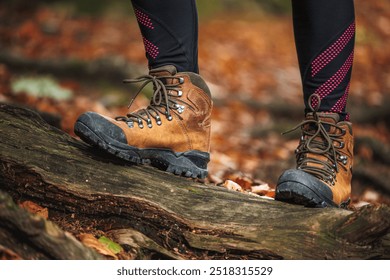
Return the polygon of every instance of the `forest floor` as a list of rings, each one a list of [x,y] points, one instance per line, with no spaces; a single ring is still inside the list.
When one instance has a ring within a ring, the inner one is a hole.
[[[211,159],[207,183],[237,187],[243,191],[254,192],[272,197],[276,181],[283,170],[294,166],[294,150],[298,144],[299,134],[280,135],[285,131],[299,123],[303,115],[303,100],[290,16],[277,16],[265,15],[258,17],[233,14],[221,14],[214,17],[202,20],[199,29],[199,61],[201,74],[211,86],[214,102],[212,121]],[[127,114],[127,103],[135,92],[133,87],[123,87],[122,82],[127,73],[140,74],[147,72],[144,48],[136,21],[129,19],[75,15],[68,11],[46,7],[12,10],[0,3],[0,102],[18,103],[43,112],[62,129],[73,136],[73,126],[77,116],[86,111],[95,111],[112,117]],[[352,208],[358,208],[366,204],[390,204],[390,158],[390,136],[388,107],[390,102],[390,4],[387,0],[373,1],[356,1],[357,25],[357,42],[348,109],[351,113],[356,141]],[[136,100],[132,110],[147,104],[150,90]]]

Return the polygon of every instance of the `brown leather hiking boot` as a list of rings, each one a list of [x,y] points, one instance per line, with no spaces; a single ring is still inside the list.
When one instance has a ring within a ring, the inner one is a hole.
[[[123,81],[132,83],[143,82],[141,88],[136,95],[148,84],[153,83],[154,93],[150,103],[147,107],[114,119],[91,112],[85,113],[78,118],[75,125],[75,133],[83,140],[108,152],[131,162],[144,164],[148,163],[160,169],[179,175],[195,178],[203,178],[207,176],[207,165],[210,159],[209,151],[210,143],[210,119],[212,108],[211,94],[208,87],[204,81],[198,74],[187,72],[177,73],[175,66],[164,66],[150,71],[149,75],[142,76],[137,79]]]
[[[285,171],[279,178],[276,189],[275,199],[278,200],[296,204],[300,204],[311,207],[325,207],[329,206],[346,208],[350,201],[353,158],[353,140],[352,123],[345,121],[339,121],[339,115],[335,113],[320,113],[314,112],[307,115],[305,120],[294,129],[301,127],[302,135],[296,152],[297,168]]]

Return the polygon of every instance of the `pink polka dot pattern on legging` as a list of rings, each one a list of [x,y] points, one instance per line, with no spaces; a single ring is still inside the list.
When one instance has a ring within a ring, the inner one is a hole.
[[[159,55],[159,48],[144,37],[143,36],[143,41],[147,54],[154,59]]]
[[[314,93],[315,94],[319,95],[320,99],[322,99],[336,89],[339,84],[343,81],[347,74],[350,69],[351,69],[353,61],[354,52],[352,51],[351,53],[341,68],[329,79],[317,89]],[[312,107],[315,108],[318,106],[318,100],[314,98],[312,100]]]
[[[154,29],[154,27],[152,22],[148,15],[142,12],[137,9],[134,9],[136,17],[138,22],[144,26],[151,29]]]
[[[312,78],[327,65],[343,50],[350,40],[354,37],[355,31],[355,23],[352,23],[346,30],[339,38],[336,42],[335,42],[323,52],[314,59],[311,65],[311,72]]]
[[[335,113],[339,113],[343,112],[343,110],[346,105],[349,92],[350,84],[351,83],[349,83],[346,89],[344,94],[336,103],[331,109],[330,111]]]

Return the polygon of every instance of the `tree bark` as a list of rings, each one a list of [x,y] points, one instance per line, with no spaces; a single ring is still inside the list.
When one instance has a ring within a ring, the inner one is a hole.
[[[35,112],[3,104],[0,108],[0,128],[1,132],[0,149],[0,189],[10,194],[14,200],[30,200],[49,209],[49,219],[56,220],[59,214],[65,219],[71,217],[92,228],[103,231],[126,248],[135,252],[135,258],[207,259],[368,259],[373,258],[386,259],[390,258],[390,210],[388,206],[368,206],[354,212],[340,209],[312,209],[230,191],[220,187],[174,176],[147,166],[134,166],[94,149],[44,122]],[[7,227],[5,223],[0,223],[0,227]],[[62,258],[58,255],[51,257]]]
[[[10,196],[0,191],[0,259],[68,259],[72,260],[77,259],[103,259],[103,257],[94,251],[84,246],[70,234],[61,230],[53,223],[37,215],[33,215],[15,205]]]

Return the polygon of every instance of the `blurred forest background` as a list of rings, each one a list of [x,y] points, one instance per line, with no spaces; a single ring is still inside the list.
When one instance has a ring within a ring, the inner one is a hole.
[[[278,177],[283,170],[294,166],[294,150],[297,145],[299,136],[296,132],[282,137],[281,133],[298,124],[304,115],[299,72],[292,31],[291,4],[289,0],[252,0],[244,1],[222,0],[197,0],[200,23],[199,32],[199,61],[201,74],[209,83],[212,91],[215,107],[213,114],[210,174],[206,181],[218,185],[230,180],[239,184],[243,190],[250,190],[254,186],[262,186],[261,190],[272,192]],[[111,116],[127,114],[127,104],[137,88],[122,84],[122,79],[135,77],[147,71],[145,53],[137,23],[129,0],[70,0],[66,1],[44,0],[35,1],[13,0],[3,0],[0,4],[0,102],[21,104],[38,111],[47,121],[74,136],[73,125],[78,115],[86,111],[94,111]],[[363,1],[356,0],[357,30],[356,51],[348,109],[351,113],[356,141],[353,186],[353,206],[357,208],[369,203],[375,204],[380,203],[390,204],[390,37],[390,0]],[[138,106],[145,106],[151,93],[150,87],[136,101],[132,111]]]

